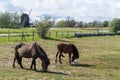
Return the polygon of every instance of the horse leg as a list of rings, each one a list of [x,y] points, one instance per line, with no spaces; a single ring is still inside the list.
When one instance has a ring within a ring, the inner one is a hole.
[[[57,63],[57,57],[59,53],[60,52],[57,52],[56,57],[55,63]]]
[[[34,64],[34,70],[36,70],[36,60],[33,58],[30,69],[32,69],[32,68]]]
[[[33,59],[30,67],[31,70],[33,65],[34,64]]]
[[[69,53],[69,64],[71,64],[71,53]]]
[[[36,70],[36,59],[33,60],[34,64],[34,70]]]
[[[14,57],[13,66],[14,69],[15,67],[15,65],[16,57]]]
[[[62,64],[61,58],[62,54],[62,52],[60,52],[59,57],[59,63]]]
[[[20,66],[23,70],[22,61],[22,57],[19,57],[20,61]]]

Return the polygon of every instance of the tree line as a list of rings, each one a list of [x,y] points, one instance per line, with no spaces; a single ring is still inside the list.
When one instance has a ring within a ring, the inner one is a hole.
[[[111,21],[106,20],[104,21],[97,21],[97,20],[90,22],[76,21],[73,19],[69,17],[66,18],[66,20],[60,20],[56,22],[55,19],[52,19],[51,16],[45,16],[43,20],[37,21],[35,21],[35,26],[37,30],[37,31],[44,30],[39,33],[38,31],[39,34],[44,33],[44,34],[50,29],[48,28],[54,27],[58,27],[59,29],[59,27],[63,28],[67,27],[74,28],[78,27],[76,28],[83,28],[94,27],[92,28],[101,27],[110,27],[110,31],[115,32],[115,33],[120,32],[120,19],[118,18],[116,18]],[[22,27],[21,18],[21,14],[20,16],[17,12],[13,13],[6,12],[2,13],[1,11],[0,16],[0,28],[20,28]],[[28,27],[30,27],[29,25]]]
[[[76,21],[73,19],[65,19],[67,20],[62,20],[58,21],[55,25],[55,27],[66,27],[77,28],[75,27],[80,28],[84,28],[93,27],[93,28],[98,26],[99,27],[109,27],[109,22],[111,21],[106,20],[102,22],[100,21],[95,20],[95,21],[90,22]]]
[[[56,22],[55,20],[56,23],[52,25],[54,25],[54,27],[71,27],[75,28],[76,27],[81,28],[94,27],[98,26],[103,27],[109,27],[109,21],[106,20],[102,22],[98,21],[95,20],[95,21],[90,22],[76,21],[73,19],[69,17],[67,17],[66,20],[61,20]],[[20,16],[17,12],[13,13],[7,12],[2,13],[1,11],[0,16],[0,28],[20,28],[21,26],[21,14]]]

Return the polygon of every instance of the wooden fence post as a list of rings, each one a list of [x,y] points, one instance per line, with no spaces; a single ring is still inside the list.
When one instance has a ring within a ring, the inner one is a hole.
[[[57,36],[57,31],[56,33],[56,38]]]
[[[51,36],[51,32],[49,30],[49,39]]]
[[[62,39],[63,37],[63,31],[62,33]]]
[[[10,31],[8,29],[8,42],[10,39]]]
[[[67,39],[69,35],[69,31],[67,31]]]
[[[34,32],[33,30],[32,39],[33,41],[34,39]]]
[[[24,31],[23,33],[22,31],[21,36],[21,40],[23,40],[24,39],[25,41]]]

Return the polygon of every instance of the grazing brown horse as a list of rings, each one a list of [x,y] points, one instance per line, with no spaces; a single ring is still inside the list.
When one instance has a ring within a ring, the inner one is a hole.
[[[57,57],[59,53],[59,61],[62,65],[61,58],[62,57],[64,57],[62,53],[62,52],[65,53],[69,53],[69,64],[71,64],[71,61],[73,62],[74,60],[79,58],[79,53],[77,49],[74,44],[69,44],[61,43],[57,45],[57,51],[58,49],[56,56],[56,60],[55,61],[57,64]],[[71,59],[71,52],[73,54],[72,58],[72,61]]]
[[[39,58],[41,59],[42,63],[42,69],[45,73],[47,70],[48,66],[50,63],[50,62],[44,50],[35,42],[31,45],[28,45],[21,42],[22,43],[17,44],[15,47],[15,55],[13,63],[13,68],[15,68],[15,63],[16,59],[21,68],[23,68],[22,64],[22,60],[23,56],[25,58],[32,58],[32,62],[30,68],[31,70],[34,64],[34,70],[36,70],[36,59]]]

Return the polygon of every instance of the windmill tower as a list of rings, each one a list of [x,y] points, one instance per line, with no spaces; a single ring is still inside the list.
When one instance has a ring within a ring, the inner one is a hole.
[[[29,14],[25,13],[22,12],[21,19],[21,23],[22,27],[24,27],[25,28],[30,26],[30,18],[29,17],[32,10],[32,8],[29,12]]]

